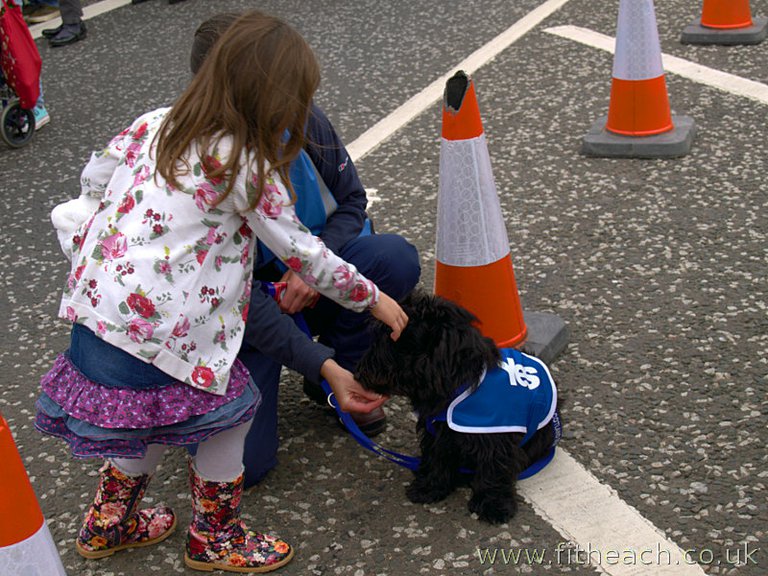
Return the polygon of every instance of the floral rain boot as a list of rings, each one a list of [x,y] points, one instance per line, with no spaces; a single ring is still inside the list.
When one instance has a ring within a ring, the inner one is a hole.
[[[220,570],[243,573],[261,573],[278,569],[290,561],[294,553],[290,545],[276,537],[248,530],[240,517],[241,501],[243,490],[243,474],[228,482],[208,481],[199,476],[190,462],[190,480],[192,495],[192,520],[187,537],[185,562],[188,567],[205,571]]]
[[[147,546],[164,540],[172,533],[176,525],[176,517],[170,508],[163,506],[137,511],[151,477],[148,475],[132,476],[125,474],[108,461],[101,469],[100,481],[94,501],[87,513],[76,543],[77,550],[83,557],[91,559],[103,558],[125,548]]]

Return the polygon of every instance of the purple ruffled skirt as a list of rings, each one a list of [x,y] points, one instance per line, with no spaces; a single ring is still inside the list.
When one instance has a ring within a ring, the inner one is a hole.
[[[102,384],[86,377],[71,360],[68,354],[60,354],[52,368],[41,380],[42,391],[36,403],[35,427],[42,432],[59,437],[67,441],[74,456],[82,458],[97,457],[143,458],[147,445],[152,443],[181,446],[195,450],[197,444],[217,433],[249,421],[254,417],[261,400],[261,394],[241,362],[237,360],[232,370],[226,395],[214,395],[175,380],[154,387],[138,388]]]

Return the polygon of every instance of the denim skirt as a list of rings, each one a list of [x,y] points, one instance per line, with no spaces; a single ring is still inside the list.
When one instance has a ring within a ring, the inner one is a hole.
[[[238,359],[231,370],[230,381],[225,395],[214,395],[179,381],[151,365],[102,340],[86,327],[75,324],[72,330],[70,348],[57,357],[52,368],[41,378],[41,393],[36,403],[35,427],[42,432],[65,439],[73,455],[80,458],[97,457],[143,458],[149,443],[184,446],[194,451],[197,444],[217,433],[253,419],[261,401],[261,394],[242,363]]]

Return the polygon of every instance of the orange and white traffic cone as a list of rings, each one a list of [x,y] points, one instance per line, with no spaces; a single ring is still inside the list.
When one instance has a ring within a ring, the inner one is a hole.
[[[2,468],[0,475],[0,574],[5,575],[46,576],[67,576],[38,503],[7,423],[0,414],[0,461]]]
[[[500,347],[518,347],[525,343],[527,351],[533,341],[539,342],[538,350],[529,349],[532,354],[550,356],[541,359],[548,362],[566,346],[567,338],[564,323],[534,318],[535,326],[546,326],[548,333],[534,336],[527,323],[528,315],[523,313],[515,279],[506,227],[502,214],[473,83],[461,70],[447,81],[443,102],[435,276],[434,292],[465,307],[479,319],[479,329]]]
[[[687,44],[720,44],[724,45],[757,44],[763,41],[768,34],[768,17],[752,18],[749,0],[704,0],[701,18],[687,26],[683,31],[681,37],[681,42]]]
[[[690,150],[695,130],[693,120],[685,116],[673,116],[670,107],[653,4],[652,0],[620,0],[610,100],[607,118],[598,119],[583,140],[582,153],[591,156],[659,158],[686,155]]]

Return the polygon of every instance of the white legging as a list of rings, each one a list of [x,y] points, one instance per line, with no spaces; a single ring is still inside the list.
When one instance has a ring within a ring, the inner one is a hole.
[[[250,428],[252,420],[245,423],[219,433],[199,444],[196,455],[193,460],[196,471],[206,480],[222,482],[230,481],[238,477],[243,471],[243,454],[245,438]],[[150,444],[147,448],[145,457],[141,459],[114,458],[110,461],[123,473],[133,476],[145,474],[152,474],[163,457],[166,446],[158,444]]]

